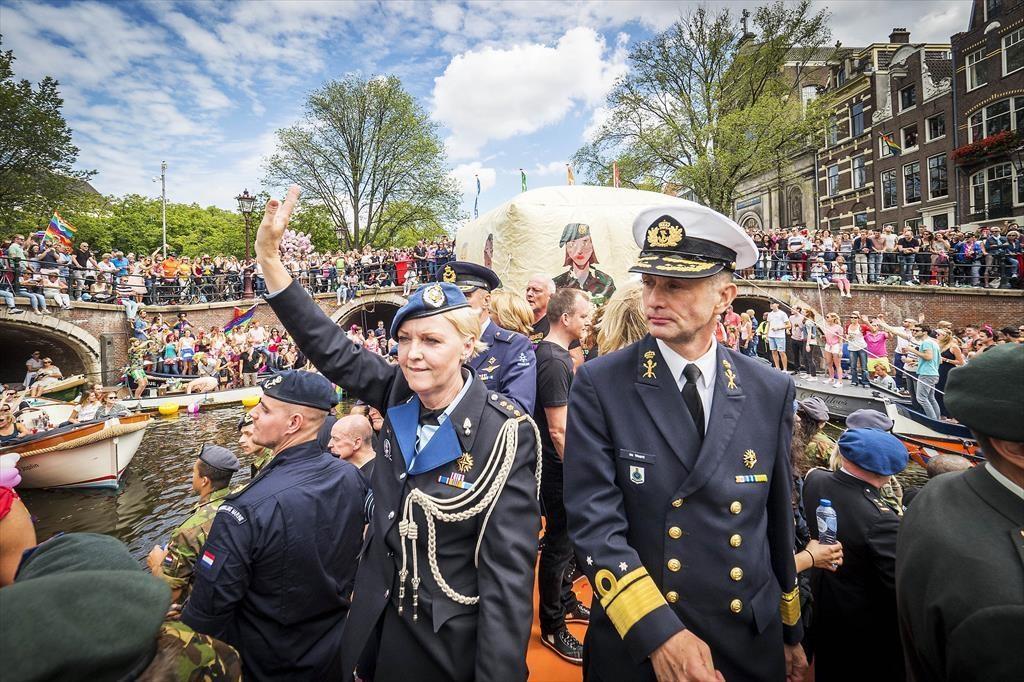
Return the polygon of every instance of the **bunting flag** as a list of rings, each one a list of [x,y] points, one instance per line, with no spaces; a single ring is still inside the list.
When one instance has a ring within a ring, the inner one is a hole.
[[[521,181],[521,191],[526,193],[527,189],[527,176],[524,170],[520,167]]]
[[[617,162],[613,162],[612,177],[612,181],[613,187],[618,188],[620,187],[620,177]]]
[[[235,307],[233,310],[233,318],[223,327],[223,331],[226,333],[236,328],[244,325],[251,321],[257,308],[257,304],[254,304],[251,308],[244,312],[239,308]]]
[[[55,211],[44,234],[44,241],[49,242],[56,241],[66,246],[71,247],[76,228],[66,221]]]
[[[575,185],[575,178],[573,169],[570,164],[566,164],[567,180],[567,184],[571,186],[571,185]]]
[[[892,134],[886,133],[879,133],[883,143],[889,150],[892,155],[899,156],[902,152],[902,148],[893,140]]]
[[[476,186],[476,196],[474,202],[474,218],[478,218],[478,203],[481,187],[479,176],[475,174]]]

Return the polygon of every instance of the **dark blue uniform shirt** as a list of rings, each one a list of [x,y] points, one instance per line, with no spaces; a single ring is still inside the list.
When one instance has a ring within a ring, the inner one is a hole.
[[[470,366],[488,389],[502,394],[514,400],[528,414],[533,412],[536,393],[536,361],[532,345],[527,337],[500,327],[491,321],[482,332],[480,341],[489,347],[470,361]]]
[[[339,679],[341,631],[348,612],[363,530],[363,506],[367,485],[359,469],[323,452],[313,440],[282,450],[245,489],[228,496],[219,510],[198,562],[192,594],[181,619],[194,629],[231,644],[241,653],[246,679]]]

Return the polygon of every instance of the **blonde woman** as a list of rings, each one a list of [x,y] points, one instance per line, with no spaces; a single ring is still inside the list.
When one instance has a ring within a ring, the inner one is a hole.
[[[647,335],[647,323],[641,299],[642,285],[637,281],[619,289],[605,305],[603,316],[598,327],[597,342],[599,354],[603,356],[632,344]]]
[[[540,520],[537,429],[532,420],[504,395],[489,391],[465,364],[480,348],[481,319],[455,284],[435,283],[423,285],[395,315],[390,335],[398,341],[398,365],[392,365],[379,355],[360,352],[290,276],[280,260],[279,245],[300,190],[294,185],[283,204],[271,199],[257,234],[256,251],[266,279],[269,303],[298,346],[325,377],[385,415],[371,480],[375,503],[340,647],[341,669],[350,673],[360,664],[359,678],[386,680],[526,680],[526,653],[532,623],[534,572]]]
[[[843,329],[839,315],[835,313],[828,313],[825,317],[825,324],[822,328],[824,336],[824,365],[827,381],[831,383],[836,387],[842,387],[843,370],[842,365]]]
[[[534,333],[532,328],[533,318],[533,313],[525,299],[521,294],[502,288],[491,291],[490,314],[491,320],[498,326],[524,335],[528,338]]]

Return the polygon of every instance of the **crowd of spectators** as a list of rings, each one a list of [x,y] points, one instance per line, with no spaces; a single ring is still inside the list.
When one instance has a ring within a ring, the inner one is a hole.
[[[261,269],[255,261],[220,255],[180,256],[169,250],[165,257],[160,248],[148,255],[121,251],[97,252],[84,240],[73,247],[55,243],[41,243],[30,237],[15,235],[0,242],[0,295],[11,313],[23,313],[16,305],[15,297],[25,297],[34,312],[49,313],[51,305],[67,309],[73,300],[123,304],[133,319],[140,305],[192,304],[241,299],[248,281],[255,296],[265,292]],[[291,257],[285,261],[294,278],[312,293],[334,293],[340,303],[350,300],[362,289],[403,285],[407,288],[437,279],[437,272],[453,257],[452,242],[446,238],[431,242],[421,241],[412,248],[377,249],[367,246],[360,250],[313,253]]]
[[[746,278],[792,281],[817,281],[823,288],[836,283],[841,292],[849,294],[849,284],[923,285],[965,287],[1020,288],[1020,274],[1024,268],[1020,229],[1011,219],[1001,226],[982,227],[976,234],[956,229],[914,232],[908,228],[901,233],[888,226],[878,229],[843,230],[834,234],[828,230],[810,231],[797,228],[771,232],[753,231],[749,234],[758,247],[760,256],[755,266],[740,274]]]

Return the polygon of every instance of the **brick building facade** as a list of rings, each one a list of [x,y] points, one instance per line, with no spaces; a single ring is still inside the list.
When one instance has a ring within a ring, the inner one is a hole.
[[[961,224],[986,225],[1011,220],[1024,225],[1024,159],[1018,150],[1024,143],[1024,0],[974,0],[967,30],[953,36],[951,42],[955,72],[956,121],[953,127],[956,156],[955,185],[958,197],[958,220]]]

